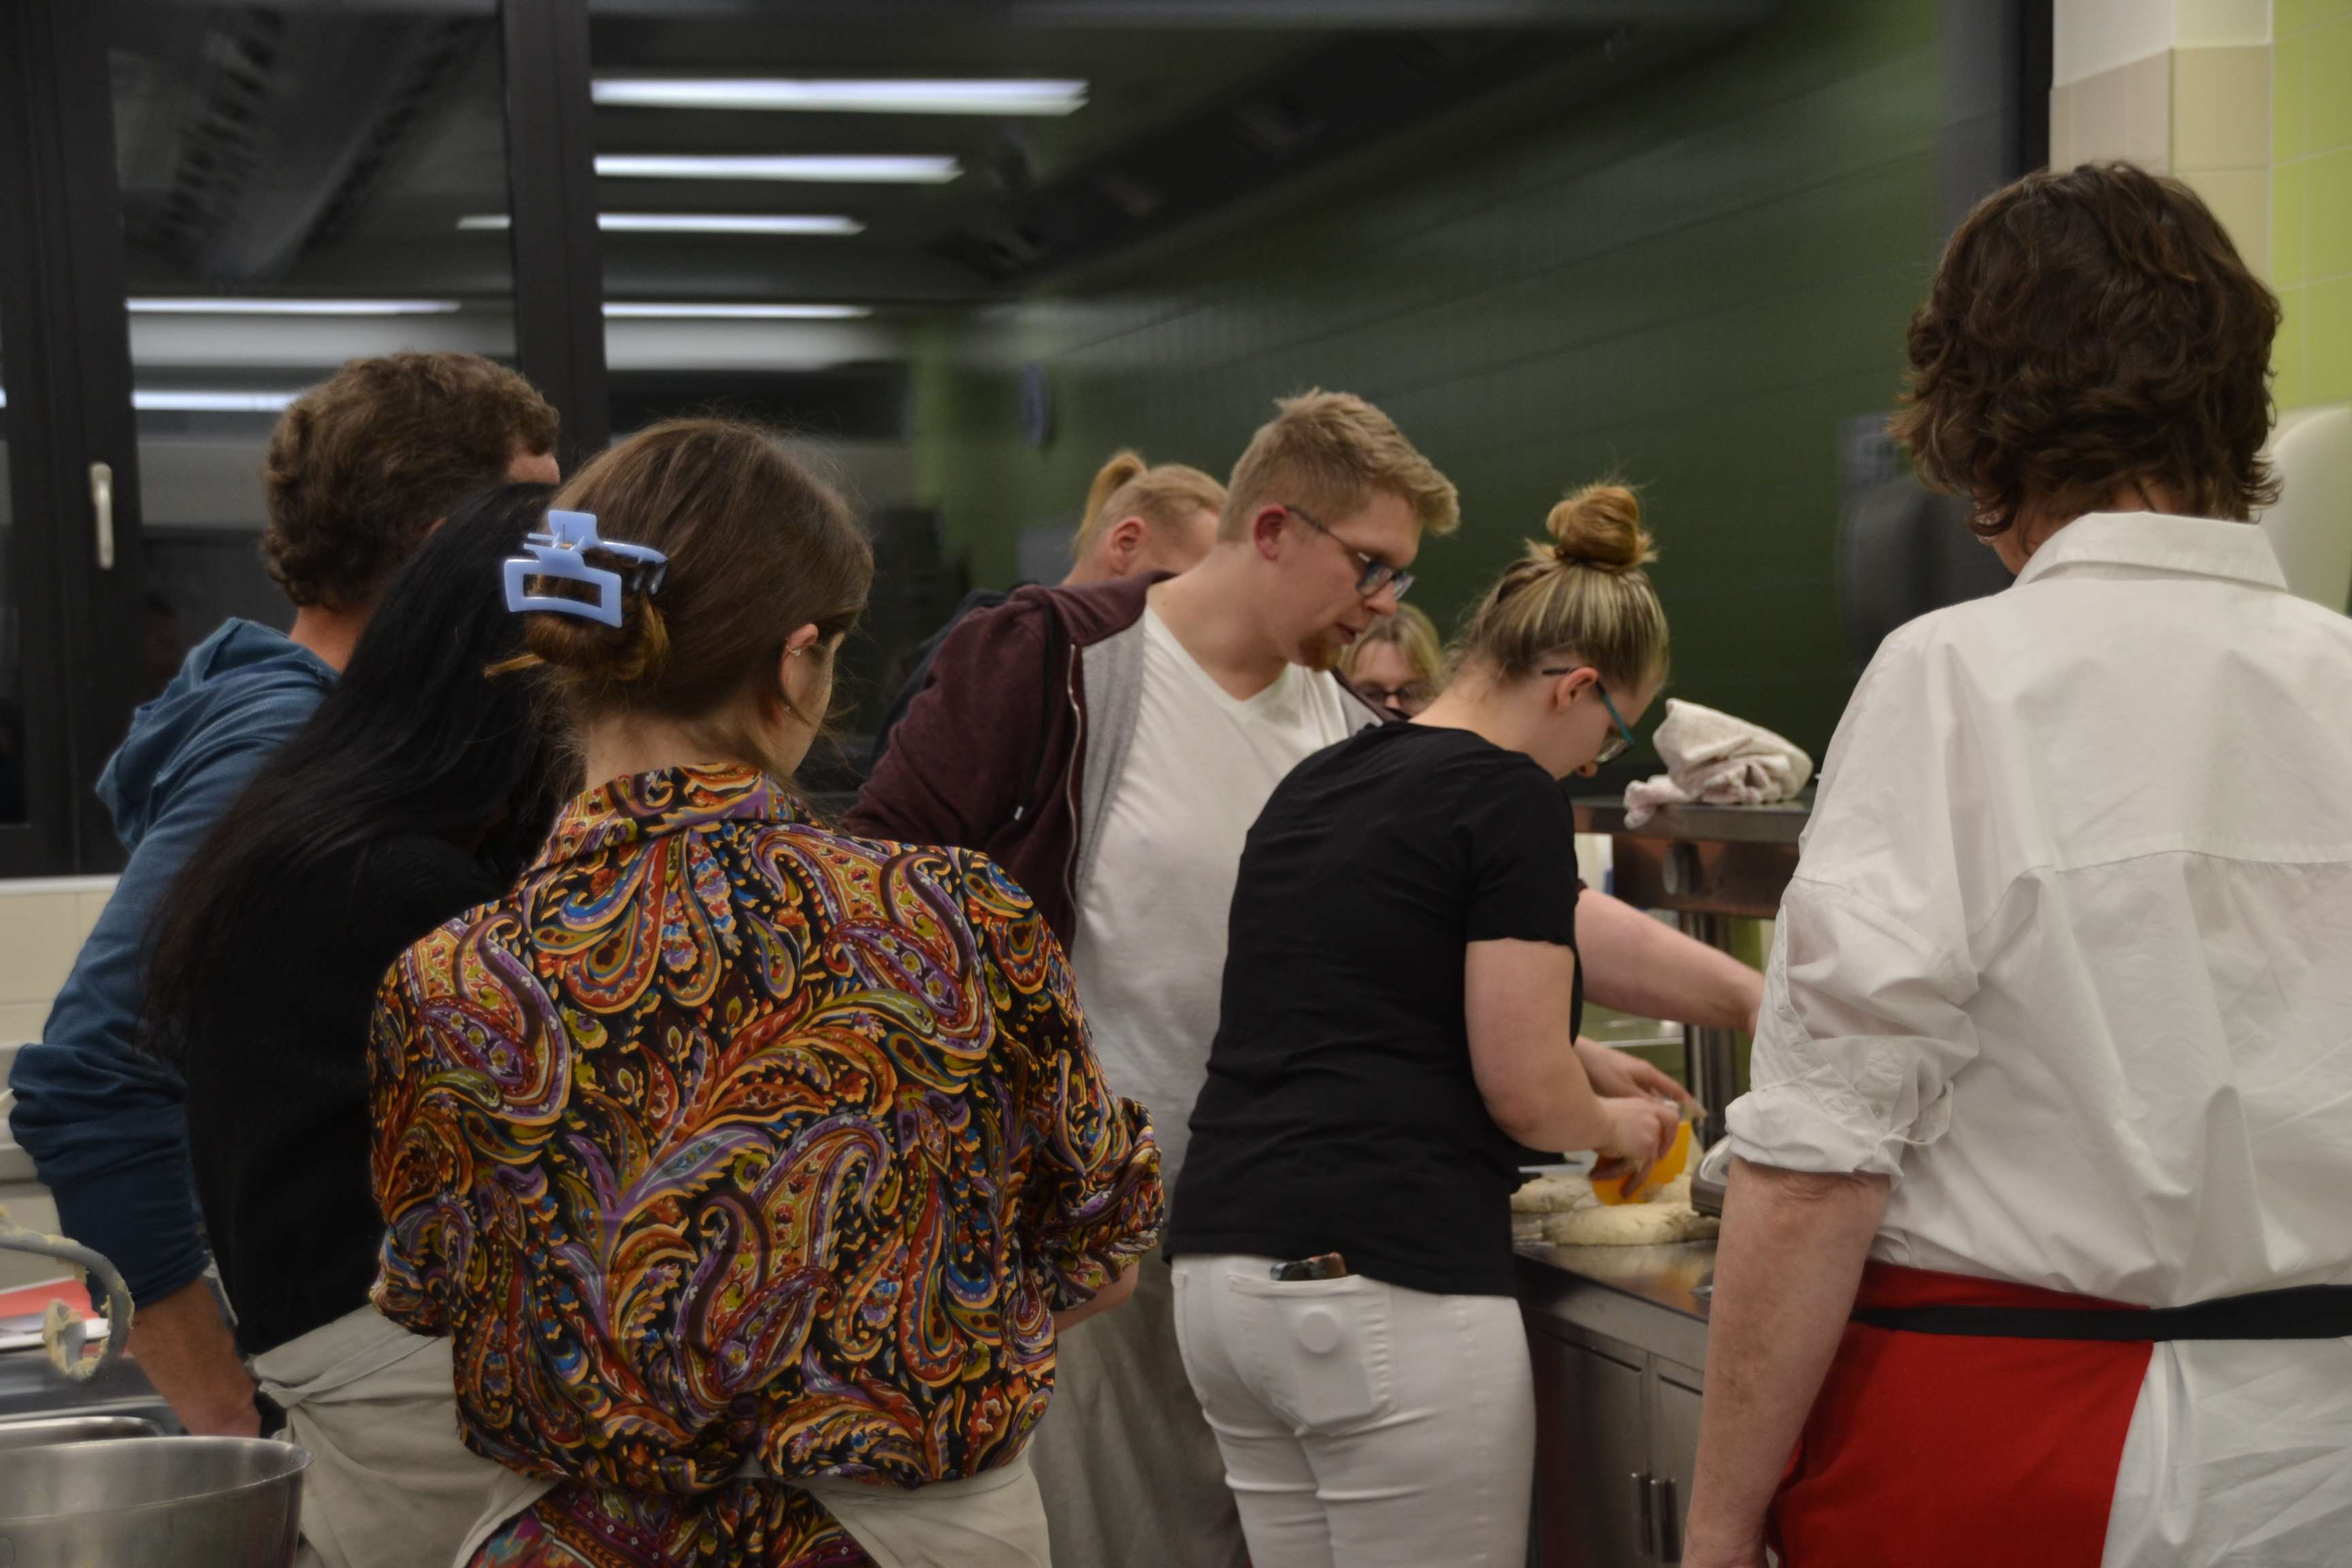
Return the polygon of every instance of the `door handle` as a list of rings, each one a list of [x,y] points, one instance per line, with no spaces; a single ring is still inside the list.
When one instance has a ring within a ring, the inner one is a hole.
[[[1660,1478],[1649,1481],[1651,1513],[1657,1558],[1664,1564],[1681,1562],[1680,1529],[1675,1484],[1672,1478]]]
[[[89,468],[89,483],[93,513],[97,565],[100,571],[113,571],[116,560],[113,473],[110,465],[102,461],[93,461]]]
[[[1633,1489],[1638,1543],[1643,1559],[1654,1557],[1653,1540],[1654,1536],[1652,1500],[1653,1489],[1651,1480],[1643,1472],[1633,1472],[1630,1478]]]

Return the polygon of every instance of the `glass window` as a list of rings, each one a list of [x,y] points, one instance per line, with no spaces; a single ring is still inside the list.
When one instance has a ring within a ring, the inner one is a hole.
[[[123,207],[148,625],[143,689],[167,682],[185,650],[229,616],[286,627],[293,609],[263,568],[256,546],[267,515],[260,472],[268,438],[285,403],[349,358],[403,350],[466,350],[512,363],[511,275],[506,234],[478,221],[503,213],[507,175],[499,27],[490,5],[422,6],[396,0],[324,6],[163,7],[110,0],[115,126]]]
[[[9,412],[0,398],[0,824],[26,823],[26,759],[27,731],[24,704],[24,639],[19,608],[21,573],[18,542],[14,522],[8,457]]]

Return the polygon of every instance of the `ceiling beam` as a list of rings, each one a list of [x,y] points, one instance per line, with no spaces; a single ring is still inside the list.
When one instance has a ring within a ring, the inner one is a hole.
[[[860,16],[873,20],[933,17],[964,19],[992,17],[1011,24],[1103,28],[1429,29],[1555,26],[1587,29],[1631,24],[1708,26],[1759,20],[1778,8],[1778,0],[863,0]],[[684,19],[740,16],[838,18],[839,0],[598,0],[597,16]]]

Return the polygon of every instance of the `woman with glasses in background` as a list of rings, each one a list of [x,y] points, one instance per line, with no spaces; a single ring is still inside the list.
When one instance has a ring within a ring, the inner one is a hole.
[[[1399,718],[1412,718],[1429,705],[1444,685],[1445,658],[1436,627],[1425,613],[1410,604],[1400,604],[1395,613],[1376,623],[1347,648],[1338,672],[1360,697]]]
[[[1590,1151],[1646,1169],[1669,1145],[1678,1112],[1615,1052],[1573,1044],[1581,1003],[1572,815],[1558,782],[1613,752],[1664,681],[1667,622],[1643,566],[1653,554],[1631,491],[1598,485],[1554,508],[1549,533],[1491,588],[1466,631],[1454,682],[1412,722],[1378,726],[1313,756],[1286,776],[1250,832],[1234,896],[1220,1024],[1176,1192],[1170,1246],[1185,1367],[1217,1437],[1256,1568],[1395,1562],[1517,1565],[1525,1551],[1534,1435],[1533,1388],[1515,1291],[1507,1202],[1524,1149]]]

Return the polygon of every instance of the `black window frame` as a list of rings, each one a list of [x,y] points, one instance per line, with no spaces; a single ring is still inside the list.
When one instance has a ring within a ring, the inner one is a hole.
[[[117,871],[125,857],[94,789],[142,693],[145,568],[107,7],[83,0],[0,0],[0,374],[9,476],[8,580],[16,598],[22,652],[26,822],[0,825],[0,879]],[[608,418],[586,0],[500,0],[518,366],[559,409],[566,471],[605,445]],[[90,466],[103,461],[112,473],[112,565],[100,565]]]
[[[0,876],[21,877],[113,870],[123,857],[93,787],[140,695],[144,571],[112,100],[103,12],[75,0],[15,0],[0,6],[0,365],[5,365],[12,517],[9,570],[21,625],[27,823],[0,825]],[[100,565],[90,466],[102,461],[112,469],[112,564]]]

